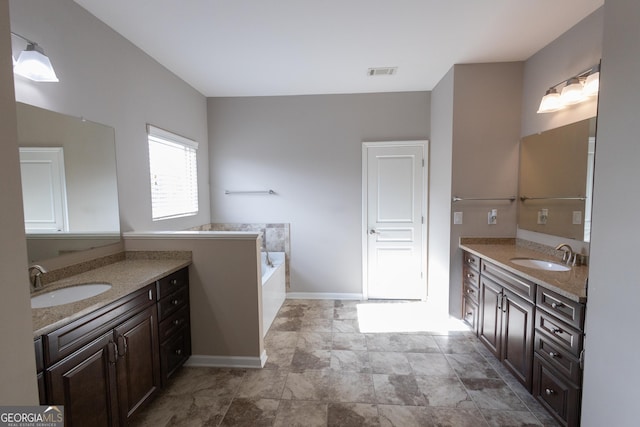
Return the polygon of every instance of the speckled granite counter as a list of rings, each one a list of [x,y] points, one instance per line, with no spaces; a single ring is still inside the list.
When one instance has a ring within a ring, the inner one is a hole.
[[[107,283],[112,285],[111,289],[99,295],[76,302],[57,306],[32,310],[34,337],[48,333],[82,316],[102,307],[159,279],[182,268],[191,264],[191,259],[128,259],[88,271],[50,283],[41,291],[31,294],[34,296],[52,290],[88,283]]]
[[[587,294],[588,266],[573,266],[570,271],[562,272],[547,271],[515,265],[509,260],[513,258],[534,258],[559,262],[559,259],[547,254],[516,244],[515,239],[486,239],[462,238],[459,247],[462,249],[489,261],[505,269],[530,280],[542,286],[558,293],[576,302],[586,302]]]

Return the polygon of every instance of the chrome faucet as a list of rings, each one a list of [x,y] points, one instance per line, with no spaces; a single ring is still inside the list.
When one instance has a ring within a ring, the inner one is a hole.
[[[562,260],[564,262],[568,265],[571,264],[571,265],[575,265],[577,256],[576,255],[570,245],[566,244],[567,243],[562,243],[555,248],[555,250],[563,250],[564,252]]]
[[[29,274],[30,284],[34,290],[42,288],[41,277],[42,274],[48,272],[45,268],[39,265],[34,264],[28,267]]]

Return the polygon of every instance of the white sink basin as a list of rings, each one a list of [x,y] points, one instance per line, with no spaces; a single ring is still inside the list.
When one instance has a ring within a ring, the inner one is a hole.
[[[571,267],[558,263],[550,261],[537,259],[525,258],[512,258],[510,261],[515,264],[526,267],[543,270],[550,271],[567,271],[571,270]]]
[[[31,308],[42,308],[56,306],[78,301],[98,295],[107,291],[113,287],[109,284],[105,283],[93,283],[91,284],[86,284],[69,287],[50,291],[40,295],[35,296],[31,298]]]

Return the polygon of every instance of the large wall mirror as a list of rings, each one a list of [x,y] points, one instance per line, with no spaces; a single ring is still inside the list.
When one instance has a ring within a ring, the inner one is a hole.
[[[525,137],[521,142],[520,149],[518,227],[522,229],[588,242],[590,238],[591,208],[594,160],[596,117]]]
[[[120,241],[120,230],[117,185],[114,129],[108,126],[61,114],[22,103],[17,103],[17,119],[28,256],[31,263],[75,252],[115,243]]]

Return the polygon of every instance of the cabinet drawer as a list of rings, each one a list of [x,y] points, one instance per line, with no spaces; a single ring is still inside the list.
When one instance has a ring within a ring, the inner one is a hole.
[[[466,296],[463,300],[463,321],[469,325],[476,334],[478,330],[478,317],[479,313],[478,306],[477,302]]]
[[[568,299],[565,297],[543,287],[539,286],[537,290],[537,305],[572,326],[581,330],[583,329],[585,313],[585,305]]]
[[[158,302],[158,317],[160,321],[164,320],[184,306],[188,304],[189,297],[188,288],[184,287],[170,295],[164,298]]]
[[[480,258],[477,256],[467,252],[463,252],[463,265],[464,265],[477,271],[481,270],[480,269]]]
[[[554,342],[559,344],[570,352],[573,356],[578,357],[582,349],[583,341],[583,334],[579,331],[573,328],[551,315],[540,309],[536,310],[536,329],[548,337]]]
[[[161,322],[159,326],[159,338],[160,342],[164,342],[168,338],[176,331],[181,328],[189,325],[189,306],[184,306],[172,315]]]
[[[166,382],[175,371],[178,368],[184,364],[191,354],[191,349],[190,336],[188,328],[183,327],[171,338],[161,344],[160,354],[161,362],[162,384],[166,386]]]
[[[478,298],[479,288],[471,285],[469,283],[465,282],[464,281],[463,288],[463,293],[465,298],[467,298],[471,299],[474,303],[478,304]]]
[[[582,381],[582,371],[579,360],[561,346],[556,344],[538,331],[535,335],[535,351],[547,364],[576,384],[580,385]]]
[[[534,359],[534,383],[533,394],[543,405],[565,425],[571,427],[579,425],[580,403],[580,389],[576,386],[565,380],[554,370],[547,365],[537,354]]]
[[[478,288],[479,286],[479,282],[480,276],[478,271],[473,269],[466,265],[464,265],[463,268],[463,279],[464,283],[468,283],[471,286]]]
[[[171,294],[179,289],[179,288],[188,286],[188,268],[184,268],[157,281],[157,289],[158,299],[161,299]]]
[[[483,275],[487,275],[493,278],[496,282],[520,296],[531,302],[535,302],[536,284],[525,279],[517,276],[503,269],[483,260],[481,270]]]
[[[131,316],[153,303],[156,299],[154,285],[149,285],[70,323],[48,334],[43,337],[45,366],[49,366],[74,352],[123,321],[127,317]]]

